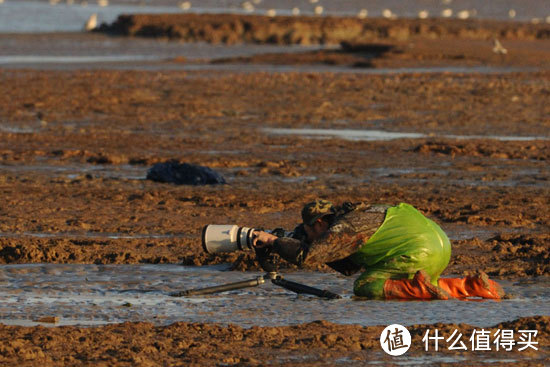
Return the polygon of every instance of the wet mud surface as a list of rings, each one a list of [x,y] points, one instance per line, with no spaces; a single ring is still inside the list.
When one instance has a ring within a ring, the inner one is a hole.
[[[294,325],[323,319],[342,324],[355,324],[365,326],[399,323],[404,325],[436,323],[466,323],[483,327],[528,316],[545,315],[550,297],[548,277],[526,277],[512,281],[499,281],[509,297],[500,301],[475,299],[432,302],[415,302],[363,300],[353,296],[353,277],[321,272],[301,271],[284,274],[286,280],[331,291],[341,296],[339,300],[329,300],[307,295],[298,295],[269,281],[257,286],[209,295],[171,296],[181,291],[257,279],[264,272],[250,272],[228,271],[228,264],[212,266],[184,266],[173,264],[134,264],[100,265],[70,264],[16,264],[0,266],[0,323],[23,326],[47,325],[47,318],[56,318],[55,326],[75,325],[90,326],[113,323],[145,321],[160,325],[168,325],[178,321],[195,322],[215,322],[221,324],[234,324],[242,327]]]

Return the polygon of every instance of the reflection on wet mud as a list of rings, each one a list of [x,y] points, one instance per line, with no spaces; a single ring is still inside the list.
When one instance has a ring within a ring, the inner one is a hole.
[[[67,238],[71,239],[75,238],[104,239],[116,240],[119,239],[171,239],[192,238],[193,236],[186,234],[159,234],[147,233],[143,234],[137,233],[121,233],[99,232],[82,232],[84,233],[76,232],[19,232],[12,233],[4,232],[0,232],[0,237],[7,238],[36,237],[35,238]]]
[[[81,164],[72,163],[68,165],[52,165],[48,164],[30,165],[16,165],[0,164],[0,172],[25,173],[35,173],[44,174],[50,176],[62,176],[68,179],[77,179],[86,174],[92,174],[97,177],[138,180],[145,179],[147,167],[132,165],[103,165]]]
[[[76,63],[74,64],[87,63],[100,63],[98,62],[106,63],[138,61],[149,61],[158,60],[158,56],[144,55],[112,55],[90,56],[78,56],[72,55],[56,56],[31,55],[27,56],[13,55],[15,56],[0,56],[0,64],[15,64],[19,65],[32,64],[49,64],[47,63],[59,64]]]
[[[382,319],[387,324],[393,323],[412,324],[443,322],[448,323],[463,323],[486,326],[524,316],[545,314],[550,296],[550,288],[544,279],[513,283],[502,281],[506,292],[514,294],[517,298],[496,302],[492,301],[470,302],[457,301],[411,302],[357,301],[352,299],[353,277],[347,278],[330,273],[309,273],[299,272],[286,274],[287,279],[332,290],[345,296],[342,300],[329,301],[308,296],[300,296],[270,284],[215,295],[175,298],[167,295],[174,291],[252,279],[261,273],[224,271],[226,266],[187,267],[176,265],[97,265],[26,264],[0,266],[0,323],[30,325],[40,317],[55,316],[60,318],[59,325],[72,324],[95,325],[99,323],[134,321],[148,321],[157,324],[169,324],[177,321],[231,323],[243,326],[291,325],[322,319],[345,324],[378,325]]]
[[[266,128],[262,130],[269,134],[291,135],[302,136],[312,138],[340,138],[348,140],[365,141],[379,141],[399,139],[418,139],[430,137],[435,137],[451,139],[466,140],[485,139],[503,141],[522,141],[549,140],[550,138],[546,136],[505,136],[489,135],[485,136],[477,135],[431,135],[420,133],[387,131],[379,130],[365,130],[343,129],[324,129],[302,128],[291,129],[285,128]]]

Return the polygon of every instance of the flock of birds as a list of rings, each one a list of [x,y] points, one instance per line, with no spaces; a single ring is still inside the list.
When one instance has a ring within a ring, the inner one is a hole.
[[[432,14],[427,10],[419,10],[416,16],[420,19],[426,19],[432,16],[439,16],[445,18],[450,18],[454,16],[459,19],[468,19],[477,15],[477,9],[469,9],[455,11],[447,6],[437,14]],[[277,15],[277,10],[273,8],[262,10],[257,10],[256,6],[261,4],[263,0],[246,0],[240,3],[240,7],[244,12],[253,13],[263,13],[268,16],[273,17]],[[320,15],[324,14],[325,10],[323,6],[319,4],[319,0],[308,0],[313,7],[308,9],[313,11],[314,15]],[[82,6],[87,6],[89,0],[48,0],[51,5],[56,5],[64,1],[68,5],[74,5],[76,1]],[[188,11],[192,9],[192,4],[190,0],[186,0],[178,3],[178,7],[183,11]],[[382,10],[382,17],[389,19],[397,19],[397,14],[387,8]],[[369,14],[368,10],[364,8],[357,11],[356,16],[361,19],[367,18]],[[90,0],[101,7],[105,7],[109,5],[109,0]],[[536,24],[545,21],[550,24],[550,15],[543,20],[542,18],[532,18],[531,22]],[[301,9],[297,7],[293,7],[289,13],[296,16],[301,14]],[[514,19],[518,12],[514,9],[509,9],[508,13],[509,19]],[[443,5],[449,6],[453,0],[441,0]],[[0,4],[5,2],[11,0],[0,0]],[[141,0],[141,5],[145,4],[144,0]],[[287,10],[283,12],[288,14]]]
[[[476,9],[466,10],[462,10],[455,12],[450,8],[446,8],[441,10],[439,15],[444,18],[450,18],[454,15],[459,19],[464,20],[477,15]],[[262,0],[246,0],[240,4],[241,9],[248,13],[258,12],[254,6],[261,4]],[[98,25],[98,17],[96,12],[89,17],[84,26],[84,30],[89,31],[95,29]],[[325,10],[323,6],[319,4],[319,0],[308,0],[313,7],[313,13],[319,16],[323,14]],[[496,38],[493,45],[493,53],[504,55],[508,52]],[[389,19],[397,19],[398,15],[390,9],[386,8],[381,13],[384,18]],[[179,3],[178,6],[182,11],[189,11],[192,7],[192,3],[186,0]],[[431,15],[428,10],[420,10],[417,14],[418,19],[428,19]],[[360,9],[356,15],[359,19],[364,19],[368,17],[369,13],[367,9]],[[266,9],[264,14],[270,17],[274,17],[278,14],[276,9]],[[109,0],[95,0],[96,4],[101,7],[105,7],[109,5]],[[300,8],[295,7],[291,9],[291,14],[295,16],[302,14]],[[508,15],[510,19],[515,18],[517,14],[516,10],[510,8]],[[50,5],[58,5],[63,0],[49,0]],[[530,21],[535,24],[543,22],[540,18],[534,18]],[[88,6],[88,0],[80,0],[79,4],[82,6]],[[74,5],[75,0],[65,0],[66,5]],[[453,0],[442,0],[443,4],[449,5]],[[550,16],[546,16],[545,22],[550,23]],[[0,4],[4,3],[7,0],[0,0]]]

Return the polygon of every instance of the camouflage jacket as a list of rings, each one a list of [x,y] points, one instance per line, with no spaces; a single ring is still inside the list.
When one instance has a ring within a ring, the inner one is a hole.
[[[298,225],[291,233],[278,228],[271,232],[279,237],[274,243],[273,250],[280,255],[283,259],[299,266],[306,264],[326,264],[335,270],[345,275],[351,275],[362,269],[362,265],[355,263],[351,257],[376,231],[384,221],[386,211],[389,206],[346,203],[337,209],[337,213],[326,234],[321,238],[312,242],[308,240],[303,224]]]

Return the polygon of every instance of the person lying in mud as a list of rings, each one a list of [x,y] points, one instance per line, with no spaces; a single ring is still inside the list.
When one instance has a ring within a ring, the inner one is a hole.
[[[255,238],[254,243],[257,253],[275,253],[288,262],[298,265],[326,263],[330,267],[345,275],[352,275],[363,269],[363,273],[355,280],[354,291],[355,295],[374,299],[440,299],[476,297],[499,299],[505,295],[499,284],[489,279],[485,273],[463,278],[440,278],[439,276],[449,263],[451,252],[451,246],[448,237],[437,224],[423,215],[411,205],[403,203],[396,206],[357,204],[346,203],[338,207],[325,200],[317,200],[304,206],[301,213],[303,222],[290,233],[278,228],[270,232],[258,231],[254,233]]]

